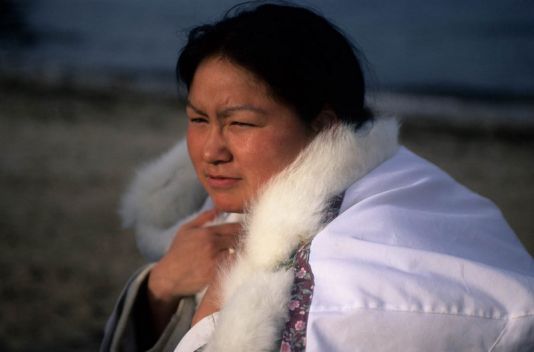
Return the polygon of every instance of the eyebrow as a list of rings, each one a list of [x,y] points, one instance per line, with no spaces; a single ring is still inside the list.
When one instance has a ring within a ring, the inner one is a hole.
[[[232,106],[225,108],[217,113],[218,118],[222,118],[223,119],[229,117],[232,113],[240,111],[251,111],[263,115],[267,113],[265,110],[255,106],[247,104]],[[207,116],[208,114],[204,112],[200,109],[194,106],[188,98],[186,106],[190,108],[195,112],[203,116]]]

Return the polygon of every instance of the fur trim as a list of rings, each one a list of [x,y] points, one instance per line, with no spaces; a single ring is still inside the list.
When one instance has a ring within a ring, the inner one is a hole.
[[[279,340],[280,328],[285,322],[287,315],[287,311],[293,279],[293,271],[278,271],[274,272],[257,272],[239,288],[239,294],[228,299],[225,304],[224,312],[219,313],[217,326],[210,342],[204,351],[208,352],[230,351],[234,352],[263,351],[272,351],[273,343]]]
[[[156,160],[140,168],[122,199],[119,211],[123,222],[123,226],[135,228],[137,244],[144,256],[150,259],[158,258],[164,253],[169,242],[169,236],[163,236],[164,232],[175,225],[177,221],[185,218],[200,209],[207,195],[197,178],[188,154],[186,141],[184,140],[176,144],[173,148]]]
[[[243,249],[234,266],[223,280],[222,307],[214,336],[206,351],[272,351],[286,318],[293,273],[279,267],[281,263],[288,259],[301,242],[311,240],[324,226],[323,219],[331,198],[340,193],[392,155],[397,149],[397,122],[391,119],[377,121],[374,125],[355,133],[349,126],[342,125],[320,133],[291,165],[270,181],[250,208],[245,217]]]

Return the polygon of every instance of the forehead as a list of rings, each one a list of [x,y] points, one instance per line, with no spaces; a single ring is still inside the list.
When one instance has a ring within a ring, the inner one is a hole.
[[[269,87],[268,83],[258,77],[255,73],[244,67],[225,57],[219,56],[213,56],[205,59],[199,64],[195,72],[191,86],[191,90],[197,81],[204,84],[208,83],[222,83],[241,84],[256,88],[260,87],[267,90]]]
[[[266,82],[260,79],[250,71],[226,58],[218,56],[208,58],[202,61],[195,72],[192,83],[189,90],[188,99],[189,105],[198,107],[203,104],[207,103],[232,104],[266,104],[266,103],[287,105],[274,99],[270,88]]]

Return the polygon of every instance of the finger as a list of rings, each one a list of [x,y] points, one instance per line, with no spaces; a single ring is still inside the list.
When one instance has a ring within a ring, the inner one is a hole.
[[[231,252],[235,251],[235,249],[238,245],[239,240],[239,236],[226,236],[222,235],[224,236],[216,236],[214,239],[215,246],[220,250],[218,251],[227,251],[228,249],[232,249]]]
[[[213,225],[205,228],[209,229],[209,230],[213,233],[219,236],[231,237],[235,237],[239,235],[241,232],[243,227],[241,223],[225,223],[223,224]]]
[[[219,212],[215,209],[211,209],[203,212],[190,221],[181,226],[185,229],[200,227],[206,223],[210,221],[215,219]]]

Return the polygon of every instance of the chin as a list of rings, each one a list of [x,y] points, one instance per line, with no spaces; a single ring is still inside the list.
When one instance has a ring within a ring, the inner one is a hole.
[[[243,207],[243,202],[237,201],[233,201],[229,199],[221,199],[221,197],[211,196],[215,208],[219,211],[221,212],[234,213],[243,213],[244,205]]]

